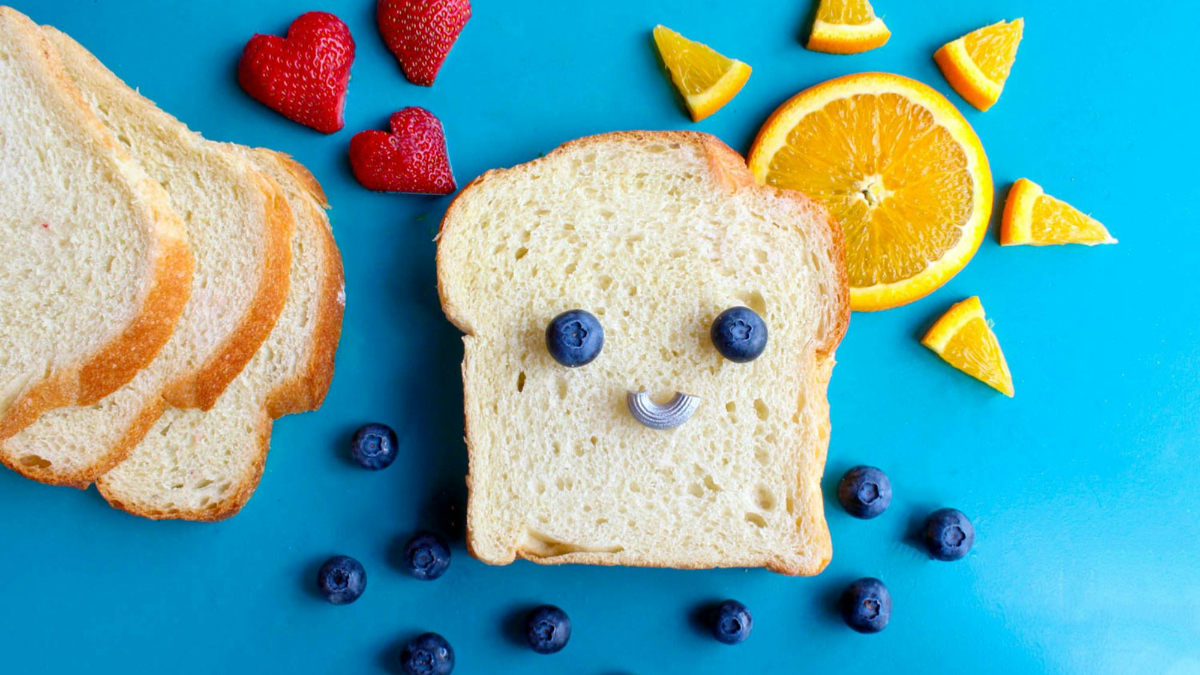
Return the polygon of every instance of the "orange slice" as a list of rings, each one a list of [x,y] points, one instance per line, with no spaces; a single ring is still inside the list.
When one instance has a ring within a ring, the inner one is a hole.
[[[859,311],[881,310],[909,303],[937,289],[964,267],[977,250],[985,234],[992,206],[993,186],[988,161],[978,137],[955,107],[937,91],[915,80],[887,73],[867,73],[837,78],[801,92],[775,111],[760,131],[750,153],[749,166],[760,183],[801,191],[824,204],[840,222],[844,232],[852,308]]]
[[[1010,22],[1001,22],[979,29],[943,46],[934,55],[935,61],[950,84],[961,96],[978,109],[985,111],[997,102],[1012,68],[1023,33],[1023,18]]]
[[[934,324],[923,339],[922,344],[935,352],[951,365],[1010,397],[1014,396],[1012,377],[998,341],[987,321],[979,298],[975,296],[955,304]]]
[[[689,40],[671,29],[658,25],[653,32],[655,43],[676,87],[683,96],[694,121],[700,121],[711,115],[728,103],[743,88],[751,73],[751,67],[743,62],[727,58],[704,44]]]
[[[1044,193],[1042,187],[1023,177],[1014,183],[1007,198],[1003,214],[1000,239],[1002,245],[1049,245],[1074,243],[1089,245],[1118,243],[1102,224],[1066,203]]]
[[[807,46],[809,50],[837,54],[851,54],[864,52],[882,46],[889,40],[891,33],[882,20],[876,16],[868,0],[821,0]]]

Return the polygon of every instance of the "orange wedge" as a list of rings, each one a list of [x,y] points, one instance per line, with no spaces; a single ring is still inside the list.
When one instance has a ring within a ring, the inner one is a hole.
[[[851,54],[864,52],[884,45],[892,35],[882,20],[876,16],[868,0],[821,0],[807,46],[808,50],[837,54]]]
[[[1072,243],[1090,245],[1118,243],[1102,224],[1066,203],[1044,193],[1042,187],[1022,177],[1014,183],[1007,198],[1003,214],[1000,239],[1002,245],[1051,245]]]
[[[653,32],[655,43],[676,87],[683,96],[694,121],[701,121],[726,105],[743,88],[751,73],[750,66],[740,61],[730,59],[701,43],[689,40],[671,29],[658,25]]]
[[[992,176],[982,145],[966,120],[945,97],[921,82],[886,73],[866,73],[834,79],[800,93],[777,109],[760,131],[750,153],[749,165],[759,183],[801,191],[825,205],[839,221],[844,231],[852,308],[860,311],[881,310],[909,303],[937,289],[964,267],[978,249],[987,229],[993,198]]]
[[[943,46],[934,55],[935,61],[950,84],[961,96],[978,109],[985,111],[997,102],[1012,68],[1023,33],[1023,19],[1019,18],[1012,22],[1001,22],[979,29]]]
[[[934,324],[923,339],[922,344],[935,352],[951,365],[1010,397],[1014,396],[1012,377],[998,341],[987,321],[979,298],[975,296],[955,304]]]

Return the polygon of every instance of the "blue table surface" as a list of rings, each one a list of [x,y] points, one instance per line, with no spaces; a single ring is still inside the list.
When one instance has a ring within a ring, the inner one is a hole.
[[[802,48],[814,2],[686,0],[477,0],[473,16],[431,90],[407,84],[375,28],[373,0],[206,0],[7,0],[32,17],[71,33],[125,80],[208,138],[283,149],[309,166],[327,189],[346,269],[348,303],[333,387],[321,411],[279,421],[262,486],[242,514],[221,524],[154,523],[107,508],[95,492],[43,486],[0,471],[0,671],[8,673],[394,673],[400,644],[424,629],[441,632],[456,646],[459,673],[664,674],[874,672],[1200,673],[1199,387],[1196,138],[1198,56],[1184,2],[876,0],[894,36],[886,47],[858,56],[819,55]],[[348,170],[346,146],[356,130],[385,127],[388,114],[406,105],[425,105],[443,120],[460,185],[489,168],[520,163],[580,135],[635,128],[704,130],[745,153],[760,123],[787,96],[830,77],[866,70],[892,71],[920,79],[948,95],[976,128],[990,156],[1000,203],[1013,180],[1026,176],[1099,217],[1121,241],[1116,247],[999,248],[993,232],[969,267],[929,298],[891,312],[854,315],[830,388],[834,429],[824,487],[835,558],[817,578],[792,579],[757,570],[684,571],[537,565],[486,566],[468,557],[462,542],[466,458],[462,437],[459,333],[442,317],[435,288],[433,234],[450,199],[377,194],[359,188]],[[343,132],[326,136],[287,121],[241,93],[234,64],[252,33],[283,33],[293,17],[312,8],[333,11],[349,24],[358,43]],[[649,30],[660,22],[754,66],[748,86],[724,109],[701,124],[691,124],[655,56]],[[986,115],[951,92],[930,57],[939,45],[979,26],[1018,15],[1026,17],[1026,36],[1002,100]],[[1014,370],[1017,397],[1010,401],[954,370],[918,343],[919,336],[950,303],[979,294]],[[933,563],[909,541],[919,519],[940,505],[961,508],[979,530],[975,550],[964,562]],[[847,630],[831,607],[842,587],[857,576],[880,576],[895,597],[892,623],[882,634],[864,637]],[[889,472],[896,496],[889,511],[873,522],[850,519],[829,495],[842,472],[856,463],[873,463]],[[537,656],[513,638],[513,624],[529,606],[546,601],[565,607],[574,621],[573,641],[557,656]],[[419,527],[451,534],[454,561],[446,577],[430,584],[407,577],[396,565],[397,547]],[[369,570],[369,589],[354,606],[329,606],[314,591],[315,568],[334,552],[357,556]],[[754,634],[739,648],[717,644],[689,621],[699,605],[729,596],[745,602],[755,614]],[[401,457],[384,473],[363,472],[347,459],[349,433],[367,420],[391,423],[401,435]]]

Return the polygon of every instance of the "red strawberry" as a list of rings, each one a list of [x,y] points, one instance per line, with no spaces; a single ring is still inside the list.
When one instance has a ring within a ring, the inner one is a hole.
[[[415,84],[431,87],[445,58],[471,15],[470,0],[379,0],[377,7],[377,22],[387,45],[398,59],[407,79]]]
[[[331,13],[309,12],[298,17],[290,26],[286,38],[270,35],[255,34],[245,47],[239,66],[239,81],[244,90],[257,100],[292,120],[326,133],[336,132],[344,126],[343,112],[351,65],[355,55],[355,44],[347,25]]]
[[[369,129],[355,135],[350,142],[350,160],[355,176],[364,187],[378,191],[448,195],[456,189],[448,157],[442,124],[431,112],[419,107],[409,107],[393,114],[390,119],[391,133]]]

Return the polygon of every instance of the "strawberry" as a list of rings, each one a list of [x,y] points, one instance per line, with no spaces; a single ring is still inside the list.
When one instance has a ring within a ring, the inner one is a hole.
[[[399,61],[407,79],[417,85],[432,86],[442,63],[471,15],[470,0],[379,0],[377,7],[377,22],[387,45]]]
[[[246,45],[238,68],[240,84],[250,96],[292,120],[326,133],[336,132],[344,127],[343,113],[351,66],[355,55],[355,44],[347,25],[331,13],[309,12],[298,17],[290,26],[286,38],[270,35],[255,34]]]
[[[393,114],[390,119],[390,132],[371,130],[362,131],[353,137],[350,144],[350,161],[355,176],[363,186],[376,191],[399,192],[445,195],[453,192],[456,188],[447,153],[445,136],[441,122],[431,112],[419,107],[407,107]]]

